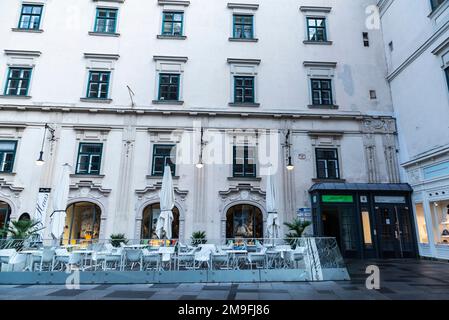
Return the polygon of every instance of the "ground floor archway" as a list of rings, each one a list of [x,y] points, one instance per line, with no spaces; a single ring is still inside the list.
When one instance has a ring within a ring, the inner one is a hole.
[[[66,212],[65,229],[64,227],[63,241],[66,245],[68,243],[88,241],[99,239],[101,219],[101,210],[99,206],[90,202],[77,202],[72,204],[67,208]]]
[[[246,204],[240,204],[230,207],[226,214],[226,238],[230,239],[235,238],[263,238],[263,215],[261,210],[257,207],[252,205]]]
[[[156,232],[156,227],[157,221],[161,212],[160,203],[155,203],[145,207],[143,211],[142,219],[141,232],[141,239],[158,239]],[[178,208],[174,207],[172,211],[173,215],[172,232],[172,239],[178,239],[179,237],[180,214]]]
[[[0,202],[0,231],[6,230],[8,227],[10,219],[11,212],[11,208],[8,203],[1,201]],[[6,234],[2,232],[0,235],[1,239],[2,238],[6,237]]]

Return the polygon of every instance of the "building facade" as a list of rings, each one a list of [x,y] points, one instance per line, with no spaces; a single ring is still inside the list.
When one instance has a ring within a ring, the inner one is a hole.
[[[364,194],[343,198],[345,184],[379,184],[379,189],[369,190],[373,203],[378,195],[386,203],[393,203],[399,189],[405,192],[400,202],[406,207],[409,195],[400,183],[397,155],[397,134],[389,86],[385,79],[386,67],[381,31],[371,26],[376,1],[299,0],[231,2],[221,0],[83,1],[5,0],[0,3],[0,37],[1,41],[0,74],[4,92],[0,97],[0,201],[4,223],[12,219],[20,219],[24,213],[49,223],[53,211],[52,196],[64,164],[71,165],[70,188],[64,240],[105,238],[114,233],[124,233],[130,239],[152,238],[159,209],[159,193],[164,165],[170,165],[175,182],[174,237],[187,240],[194,231],[206,231],[208,239],[220,240],[237,237],[262,238],[266,233],[265,176],[271,171],[277,183],[279,222],[290,222],[300,213],[305,220],[314,218],[316,235],[336,236],[343,251],[362,257],[365,248],[375,249],[380,256],[381,232],[376,232],[378,220],[375,205],[361,211]],[[321,183],[333,183],[335,187],[319,193],[331,208],[327,211],[312,204],[311,187]],[[352,205],[350,210],[339,210],[342,201]],[[330,220],[337,228],[323,228]]]
[[[449,256],[449,98],[448,92],[449,58],[449,1],[441,0],[417,1],[397,0],[391,1],[387,0],[379,2],[388,68],[388,80],[390,84],[398,127],[400,146],[400,161],[402,169],[403,180],[409,182],[413,188],[413,204],[419,244],[419,255],[448,260]]]

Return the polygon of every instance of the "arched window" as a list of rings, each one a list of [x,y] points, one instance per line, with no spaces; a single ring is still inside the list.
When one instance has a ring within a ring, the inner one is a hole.
[[[31,220],[30,214],[26,212],[25,212],[21,214],[18,220],[21,221],[27,221]]]
[[[158,239],[156,232],[156,227],[157,221],[161,211],[160,208],[160,204],[156,203],[148,206],[144,209],[143,214],[141,232],[141,239]],[[172,211],[173,212],[172,235],[172,239],[179,239],[179,212],[178,208],[174,207]]]
[[[254,206],[250,205],[243,204],[241,205],[237,205],[230,208],[227,213],[226,220],[226,236],[228,239],[237,238],[263,238],[263,217],[262,213],[260,209]]]
[[[74,242],[77,240],[84,241],[88,241],[99,238],[101,218],[101,210],[98,205],[88,202],[78,202],[69,206],[66,211],[66,221],[63,238],[65,244]]]
[[[10,216],[11,212],[11,208],[10,207],[6,202],[0,201],[0,230],[2,231],[7,229],[9,224]],[[0,235],[3,239],[7,235],[3,233],[3,231]]]

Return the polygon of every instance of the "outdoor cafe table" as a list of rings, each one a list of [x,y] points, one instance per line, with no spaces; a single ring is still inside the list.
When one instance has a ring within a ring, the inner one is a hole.
[[[87,266],[85,264],[86,260],[90,259],[87,257],[95,252],[92,250],[73,250],[72,253],[84,255],[82,259],[82,267],[84,270]],[[91,262],[90,266],[87,267],[91,268],[92,266],[92,260],[90,260]]]
[[[230,249],[232,250],[228,250],[224,251],[228,254],[230,262],[230,263],[233,269],[237,270],[241,269],[240,268],[239,264],[240,260],[244,259],[246,260],[248,252],[247,250],[240,250]]]

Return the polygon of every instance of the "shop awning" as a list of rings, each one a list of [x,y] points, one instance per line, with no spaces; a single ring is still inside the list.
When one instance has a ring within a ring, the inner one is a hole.
[[[382,183],[336,183],[327,182],[323,183],[317,183],[312,186],[308,192],[337,190],[338,191],[379,191],[402,192],[412,192],[413,190],[408,183],[398,183],[394,184]]]

